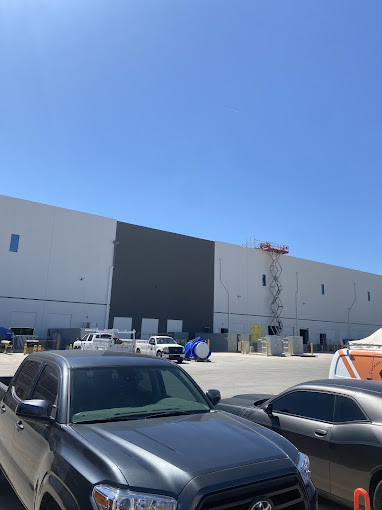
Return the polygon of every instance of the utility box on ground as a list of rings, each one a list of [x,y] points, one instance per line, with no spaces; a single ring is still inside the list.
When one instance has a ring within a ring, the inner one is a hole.
[[[260,339],[262,340],[258,340],[258,352],[274,356],[282,356],[283,352],[283,342],[281,336],[273,335],[268,335]],[[266,349],[268,344],[268,350]],[[261,348],[260,346],[261,343]]]
[[[283,339],[283,351],[285,355],[302,355],[303,353],[303,340],[302,336],[290,336]]]

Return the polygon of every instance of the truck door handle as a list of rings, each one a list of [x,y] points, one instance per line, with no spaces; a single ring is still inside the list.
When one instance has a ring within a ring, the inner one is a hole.
[[[314,433],[315,435],[319,437],[323,437],[326,436],[327,432],[326,430],[322,429],[316,429]]]
[[[24,429],[24,425],[23,425],[22,421],[18,421],[17,423],[16,421],[16,425],[19,430],[23,430]]]
[[[6,408],[5,405],[2,405],[1,408],[0,407],[2,413],[5,413],[6,412]]]

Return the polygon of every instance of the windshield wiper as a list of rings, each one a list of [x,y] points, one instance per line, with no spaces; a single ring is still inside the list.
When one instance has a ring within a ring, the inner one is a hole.
[[[159,417],[178,416],[185,415],[197,414],[201,413],[210,412],[207,410],[195,410],[191,411],[170,411],[154,413],[146,415],[145,418],[146,419],[154,418]]]
[[[101,419],[85,420],[74,422],[74,424],[84,424],[101,423],[132,420],[137,419],[143,419],[141,418],[145,415],[140,414],[142,415],[124,416],[120,416]]]
[[[178,416],[183,415],[187,415],[192,414],[188,411],[169,411],[165,412],[161,412],[149,414],[145,416],[145,419],[147,419],[159,417]]]
[[[134,415],[115,415],[117,416],[102,419],[84,420],[78,421],[73,424],[86,424],[101,423],[123,421],[134,420],[155,418],[158,417],[165,417],[187,415],[205,413],[211,411],[207,410],[180,411],[179,411],[169,411],[153,413],[150,414],[142,413]]]

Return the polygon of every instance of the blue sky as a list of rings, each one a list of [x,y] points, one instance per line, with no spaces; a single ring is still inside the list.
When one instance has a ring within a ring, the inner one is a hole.
[[[145,0],[0,0],[0,193],[115,218],[119,220],[203,238],[242,244],[250,237],[289,244],[291,255],[382,274],[380,223],[382,143],[382,1],[376,0]]]

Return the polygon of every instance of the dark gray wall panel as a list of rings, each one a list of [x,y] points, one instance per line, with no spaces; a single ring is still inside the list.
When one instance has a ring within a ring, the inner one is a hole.
[[[159,332],[165,332],[167,327],[167,319],[183,319],[183,331],[195,332],[208,326],[212,332],[213,322],[214,273],[214,242],[139,226],[118,222],[116,239],[120,243],[116,246],[115,263],[112,286],[109,327],[112,327],[114,317],[133,317],[133,329],[140,331],[142,318],[159,318]]]

